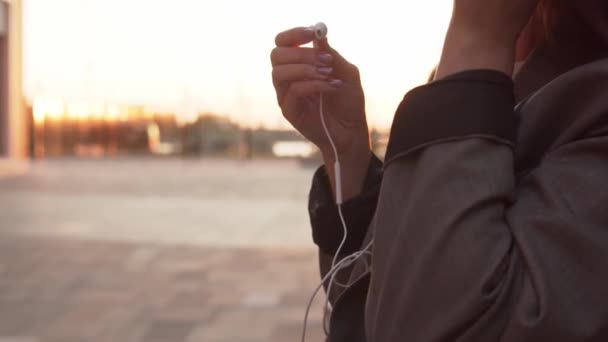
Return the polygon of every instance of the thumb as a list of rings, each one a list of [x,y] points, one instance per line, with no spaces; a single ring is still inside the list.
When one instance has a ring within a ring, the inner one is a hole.
[[[333,66],[334,65],[338,71],[345,72],[350,74],[356,67],[342,56],[341,54],[330,45],[327,38],[319,40],[315,40],[314,46],[321,51],[327,52],[333,56],[334,60]]]
[[[348,63],[345,58],[340,55],[329,43],[327,38],[323,38],[323,39],[315,41],[316,46],[319,50],[327,52],[334,56],[334,58],[335,58],[340,61],[340,63],[344,62]]]

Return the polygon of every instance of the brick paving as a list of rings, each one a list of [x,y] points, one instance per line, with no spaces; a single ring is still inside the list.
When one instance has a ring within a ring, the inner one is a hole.
[[[313,250],[249,249],[237,249],[84,241],[28,236],[3,235],[0,239],[0,342],[160,342],[299,341],[305,305],[318,279]],[[307,341],[322,341],[320,306],[321,297],[312,312]]]
[[[0,173],[0,342],[272,342],[299,341],[305,307],[319,279],[316,259],[306,215],[306,198],[312,171],[287,162],[180,161],[128,160],[92,161],[63,160],[31,163],[24,173]],[[311,313],[307,341],[322,341],[320,298]]]

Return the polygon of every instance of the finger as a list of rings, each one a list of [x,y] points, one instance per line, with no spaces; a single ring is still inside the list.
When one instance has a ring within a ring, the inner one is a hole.
[[[324,65],[330,64],[333,60],[332,56],[325,52],[321,52],[312,48],[299,48],[277,47],[272,50],[271,55],[271,62],[273,66],[287,64],[301,64]]]
[[[308,96],[313,94],[333,91],[340,88],[344,82],[334,79],[329,80],[312,80],[295,82],[291,83],[288,90],[287,95],[288,96],[292,95],[298,97]]]
[[[341,54],[330,45],[327,38],[325,38],[320,40],[316,40],[316,44],[317,48],[319,51],[323,51],[328,53],[334,57],[337,63],[342,64],[350,64]]]
[[[331,64],[335,71],[333,72],[339,77],[348,82],[359,82],[360,78],[358,68],[347,60],[335,49],[330,45],[327,38],[323,38],[325,39],[318,40],[316,44],[318,50],[322,53],[326,53],[332,56],[332,62]]]
[[[327,80],[333,71],[333,68],[325,66],[316,66],[308,64],[291,64],[287,65],[279,65],[274,67],[272,73],[274,84],[285,82],[292,82],[308,80]]]
[[[275,45],[278,47],[293,47],[302,45],[306,44],[310,42],[314,39],[314,33],[312,27],[297,27],[282,32],[278,34],[275,38]]]
[[[280,103],[281,106],[291,103],[296,103],[298,99],[304,98],[304,97],[321,93],[325,93],[334,91],[338,89],[342,86],[343,82],[339,80],[332,79],[328,80],[311,80],[294,82],[289,85]]]
[[[341,81],[334,80],[330,81],[320,81],[316,80],[314,81],[305,81],[295,82],[290,85],[285,95],[279,98],[279,104],[285,117],[289,120],[293,120],[298,115],[301,110],[300,105],[303,101],[310,101],[312,96],[334,92],[339,89],[341,85]]]

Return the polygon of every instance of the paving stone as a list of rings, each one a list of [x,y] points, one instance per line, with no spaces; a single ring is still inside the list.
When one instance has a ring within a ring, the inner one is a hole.
[[[46,336],[40,341],[43,342],[86,342],[99,339],[99,337],[82,337],[70,335],[48,335],[50,336]]]
[[[269,341],[276,322],[269,320],[262,321],[261,317],[250,311],[238,311],[230,310],[221,314],[213,321],[198,328],[189,338],[186,342],[197,341],[219,341],[229,339],[246,341],[253,340],[262,340]]]
[[[303,331],[303,325],[301,321],[297,323],[282,324],[276,327],[271,336],[271,341],[300,341]],[[305,340],[308,341],[320,342],[325,340],[325,336],[323,331],[321,321],[309,321],[307,325],[306,331]]]
[[[0,231],[0,259],[4,268],[0,281],[0,336],[25,339],[18,342],[54,342],[219,342],[248,341],[281,342],[298,340],[307,299],[318,279],[318,272],[314,266],[314,250],[292,251],[286,254],[291,262],[282,262],[283,271],[275,265],[261,265],[257,274],[255,269],[247,271],[240,259],[249,258],[256,261],[248,264],[273,263],[281,258],[282,251],[253,248],[246,250],[238,249],[231,258],[231,250],[202,247],[189,247],[184,249],[141,243],[124,243],[92,241],[36,236],[3,235]],[[321,310],[317,301],[310,317],[312,325],[309,329],[310,336],[318,335]],[[214,261],[206,264],[197,262],[205,257]],[[298,275],[298,281],[286,281]],[[137,259],[129,265],[129,257]],[[10,248],[10,253],[2,248]]]
[[[159,251],[158,248],[152,247],[141,247],[135,249],[129,256],[125,261],[124,266],[125,270],[129,272],[140,272],[145,270],[158,255]]]
[[[254,292],[250,293],[246,293],[242,301],[242,306],[249,308],[266,308],[270,307],[270,308],[278,306],[280,299],[280,293],[274,292],[270,293],[270,292]]]
[[[45,318],[51,318],[45,312],[54,309],[46,307],[42,308],[39,304],[32,300],[28,299],[19,299],[19,300],[0,301],[0,336],[14,336],[29,335],[38,330],[39,326],[43,322]]]
[[[185,341],[186,338],[191,335],[198,322],[181,320],[166,320],[162,321],[155,321],[151,323],[149,328],[141,341],[152,342],[178,342]]]
[[[6,337],[0,336],[0,342],[39,342],[41,341],[37,338],[33,337]]]

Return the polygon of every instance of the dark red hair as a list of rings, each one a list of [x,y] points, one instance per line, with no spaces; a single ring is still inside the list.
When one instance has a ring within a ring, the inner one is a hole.
[[[552,44],[568,36],[577,40],[585,40],[596,49],[608,49],[608,0],[541,0],[518,42],[518,60],[522,59],[540,43],[547,43]]]
[[[534,27],[537,37],[550,40],[558,38],[557,35],[567,33],[591,35],[603,43],[608,45],[608,1],[604,0],[540,0],[535,13],[531,19],[531,23]]]

